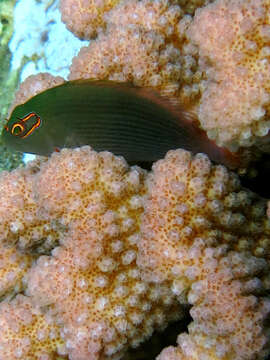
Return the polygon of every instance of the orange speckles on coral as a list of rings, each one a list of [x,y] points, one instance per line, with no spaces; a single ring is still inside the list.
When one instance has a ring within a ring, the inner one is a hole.
[[[188,303],[192,319],[187,332],[179,335],[176,347],[170,346],[158,356],[158,360],[242,360],[263,359],[270,355],[269,330],[269,296],[270,210],[266,216],[266,201],[242,188],[238,177],[221,166],[214,166],[204,154],[193,155],[185,150],[170,151],[165,158],[155,163],[151,172],[129,166],[123,159],[107,152],[96,153],[88,147],[54,153],[48,160],[39,160],[11,173],[3,173],[0,178],[0,237],[2,252],[0,259],[1,293],[6,298],[0,305],[0,358],[13,360],[17,358],[36,360],[67,359],[115,360],[122,357],[128,347],[136,347],[156,329],[164,329],[169,321],[181,318]],[[269,131],[269,0],[176,0],[75,1],[61,0],[62,17],[68,27],[80,37],[97,37],[73,59],[69,79],[90,78],[130,81],[139,86],[156,88],[159,92],[195,111],[202,126],[214,140],[233,149],[254,144],[267,147],[268,139],[260,140]],[[49,87],[59,84],[64,80],[41,74],[27,80],[18,93],[16,104]],[[25,295],[14,295],[23,290]]]
[[[269,40],[268,32],[269,22],[269,8],[270,4],[268,0],[239,0],[235,1],[219,0],[197,11],[193,21],[187,32],[189,40],[198,45],[200,60],[200,68],[206,75],[206,80],[202,87],[202,94],[198,111],[198,115],[202,126],[207,132],[209,137],[213,139],[219,144],[235,150],[240,146],[249,146],[257,142],[260,143],[259,138],[265,136],[270,128],[269,117]]]
[[[0,247],[1,248],[0,255],[0,296],[3,297],[11,296],[19,292],[23,289],[22,279],[29,269],[37,256],[29,254],[22,253],[13,246],[4,246],[1,242]]]
[[[182,359],[196,359],[203,354],[210,359],[251,359],[254,353],[261,352],[264,346],[269,349],[267,334],[259,330],[270,309],[268,297],[257,298],[248,291],[248,281],[252,281],[257,289],[261,289],[261,282],[253,282],[253,276],[269,266],[268,261],[258,257],[258,250],[267,233],[269,238],[269,224],[263,220],[265,203],[251,193],[242,190],[237,177],[222,166],[212,166],[205,154],[199,154],[193,157],[184,149],[168,152],[164,160],[159,160],[153,167],[153,178],[148,182],[149,196],[146,202],[142,225],[142,238],[139,244],[138,264],[145,270],[143,274],[147,280],[161,283],[170,280],[172,292],[176,295],[181,303],[187,302],[193,305],[190,313],[194,321],[188,326],[189,334],[180,334],[178,338],[178,347],[165,349],[157,359],[161,360]],[[204,206],[197,206],[193,200],[200,195],[204,202]],[[249,253],[241,252],[244,239],[249,245]],[[255,317],[258,328],[252,326]],[[267,281],[267,270],[262,277]],[[255,223],[252,214],[257,214]],[[262,312],[263,307],[268,310]]]
[[[0,271],[5,277],[1,292],[7,297],[0,305],[0,353],[6,359],[26,358],[31,350],[31,359],[52,359],[56,356],[71,359],[112,359],[121,358],[129,346],[137,346],[157,329],[166,327],[167,323],[183,316],[185,304],[190,304],[193,321],[189,326],[189,334],[179,334],[178,348],[170,348],[160,354],[160,359],[177,355],[182,359],[195,359],[202,354],[214,360],[243,359],[251,359],[255,353],[269,353],[268,329],[264,322],[270,311],[269,300],[265,295],[270,285],[269,275],[270,223],[265,214],[266,202],[241,188],[238,178],[222,166],[213,166],[207,156],[202,154],[193,155],[185,150],[169,151],[166,158],[154,163],[152,173],[135,166],[130,168],[123,158],[106,152],[97,153],[86,146],[78,149],[64,149],[47,160],[36,160],[23,169],[3,174],[1,179],[2,197],[2,240],[5,267]],[[23,289],[25,296],[15,295]],[[9,294],[16,297],[10,302]],[[20,237],[26,238],[22,244]]]
[[[110,10],[120,2],[120,0],[60,0],[60,8],[62,16],[62,21],[66,24],[67,28],[80,38],[86,39],[90,39],[94,37],[97,33],[104,29],[106,22],[104,18],[109,10]]]
[[[174,102],[194,111],[202,128],[207,132],[209,138],[233,151],[254,145],[261,151],[269,152],[268,139],[267,135],[270,128],[269,113],[269,10],[269,0],[260,0],[178,1],[144,0],[72,2],[62,0],[61,9],[63,18],[69,27],[80,36],[92,36],[97,33],[97,37],[74,58],[70,70],[69,79],[89,78],[119,81],[130,81],[139,86],[156,88],[162,95],[169,97]],[[241,156],[246,160],[246,152]],[[29,92],[35,94],[35,88]],[[22,100],[26,97],[23,93]]]
[[[100,34],[96,40],[90,43],[89,47],[82,49],[77,57],[73,58],[73,62],[70,72],[69,79],[86,78],[108,79],[118,81],[131,81],[137,85],[154,87],[160,90],[162,94],[173,97],[177,96],[179,89],[179,83],[181,76],[181,54],[175,45],[173,39],[173,35],[178,22],[183,14],[181,8],[177,5],[172,5],[168,2],[160,1],[153,1],[144,0],[140,2],[132,0],[121,3],[117,6],[107,15],[108,23],[108,28],[106,34]]]
[[[57,327],[66,346],[66,351],[70,359],[78,359],[76,354],[80,353],[80,358],[86,358],[90,356],[94,359],[118,357],[124,352],[129,344],[138,345],[152,334],[155,328],[166,325],[169,320],[179,318],[182,314],[174,296],[166,285],[149,284],[142,280],[142,274],[136,263],[138,248],[141,216],[146,189],[145,184],[147,172],[137,167],[130,168],[123,158],[115,156],[107,152],[96,153],[87,146],[73,150],[64,149],[59,153],[54,153],[49,161],[33,162],[25,169],[17,170],[10,174],[5,174],[1,183],[12,193],[11,180],[18,179],[21,186],[14,189],[23,192],[24,207],[14,207],[9,209],[17,213],[17,219],[24,218],[24,212],[30,201],[34,210],[30,224],[26,222],[13,236],[13,244],[18,244],[19,236],[25,236],[27,240],[27,249],[35,248],[38,243],[40,251],[44,253],[48,247],[46,240],[52,229],[57,235],[51,255],[39,257],[28,272],[24,274],[25,292],[32,302],[44,310],[44,314],[52,314],[52,321]],[[34,226],[43,213],[43,219],[40,226],[42,230],[36,238],[27,238],[25,233]],[[42,337],[42,332],[33,328],[34,335],[29,338],[29,342],[35,342],[34,336]],[[42,343],[40,347],[49,357],[50,351]],[[19,342],[25,336],[19,332],[17,336]],[[33,348],[33,360],[39,352]],[[29,179],[23,185],[22,178]],[[6,351],[15,351],[7,346]],[[156,291],[157,295],[154,299],[152,293]],[[136,328],[139,323],[140,331]],[[11,234],[6,232],[7,238]]]
[[[61,337],[59,328],[51,318],[49,314],[43,314],[38,306],[35,306],[29,298],[19,294],[16,298],[9,302],[2,302],[0,305],[0,316],[1,320],[0,335],[0,358],[8,360],[20,359],[39,360],[54,360],[57,353],[59,359],[67,358],[63,355],[67,354],[63,339]]]

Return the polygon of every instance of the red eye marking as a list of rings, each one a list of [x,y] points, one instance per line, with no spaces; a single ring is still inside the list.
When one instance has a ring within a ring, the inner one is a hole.
[[[16,136],[18,136],[22,138],[26,138],[28,136],[37,128],[41,125],[41,119],[36,113],[32,112],[22,118],[19,118],[20,121],[14,123],[11,129],[11,133]],[[30,119],[35,121],[28,131],[25,132],[27,123]],[[8,128],[5,127],[5,128],[8,132]]]
[[[37,114],[33,112],[30,113],[24,117],[20,119],[21,121],[26,122],[30,119],[30,118],[35,117],[39,118]]]
[[[37,128],[41,125],[41,120],[40,118],[36,113],[32,112],[22,119],[20,119],[24,122],[26,122],[33,117],[37,118],[36,119],[36,124],[35,122],[32,126],[24,136],[21,137],[24,138],[28,136]]]
[[[11,129],[11,133],[16,136],[20,136],[20,135],[24,130],[25,129],[23,124],[22,126],[22,124],[18,122],[18,123],[13,124],[12,128]]]

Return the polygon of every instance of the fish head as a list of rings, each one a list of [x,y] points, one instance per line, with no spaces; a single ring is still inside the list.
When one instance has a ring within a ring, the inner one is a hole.
[[[42,142],[46,141],[46,139],[41,140],[42,136],[42,127],[44,127],[44,120],[42,119],[42,115],[37,112],[33,111],[29,111],[29,109],[22,104],[16,107],[13,111],[10,117],[4,127],[2,132],[2,136],[3,140],[7,147],[17,151],[43,155],[40,150]]]

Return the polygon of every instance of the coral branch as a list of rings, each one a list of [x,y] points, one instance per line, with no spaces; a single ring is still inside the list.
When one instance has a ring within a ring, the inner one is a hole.
[[[213,166],[205,154],[194,155],[184,150],[170,151],[164,159],[157,162],[149,173],[136,166],[130,168],[124,159],[107,152],[97,153],[86,146],[78,149],[64,149],[50,158],[32,162],[26,168],[3,174],[1,181],[1,218],[2,234],[1,245],[16,255],[4,259],[8,267],[2,273],[15,271],[15,280],[1,290],[7,298],[0,306],[0,357],[8,358],[53,359],[54,353],[72,360],[90,359],[120,359],[129,346],[136,347],[157,329],[164,329],[170,321],[183,317],[188,303],[192,307],[190,311],[193,321],[188,327],[189,333],[179,335],[177,348],[169,348],[160,355],[160,359],[195,359],[203,355],[211,359],[253,359],[255,355],[261,359],[270,352],[269,327],[264,321],[269,316],[270,302],[267,292],[270,286],[269,268],[270,222],[266,215],[266,201],[241,188],[238,178],[221,166]],[[23,291],[27,297],[18,294],[12,302],[7,297]],[[17,217],[17,222],[12,224],[12,217]],[[37,347],[38,338],[42,340]]]

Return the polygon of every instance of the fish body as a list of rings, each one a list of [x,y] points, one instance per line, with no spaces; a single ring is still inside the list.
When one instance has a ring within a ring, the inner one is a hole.
[[[54,151],[66,147],[72,148],[84,145],[89,145],[97,151],[107,150],[117,155],[122,155],[129,163],[152,162],[163,157],[169,149],[184,148],[194,153],[204,152],[214,161],[232,167],[237,166],[238,159],[227,150],[216,146],[212,141],[208,139],[206,133],[198,128],[193,117],[180,106],[175,106],[152,90],[138,87],[125,83],[118,83],[109,81],[81,80],[69,81],[40,93],[14,109],[3,131],[2,137],[7,146],[19,151],[48,156]]]

